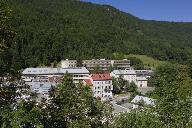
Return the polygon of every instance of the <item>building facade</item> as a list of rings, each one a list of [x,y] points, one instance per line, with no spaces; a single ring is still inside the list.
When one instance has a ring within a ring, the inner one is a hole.
[[[115,78],[120,78],[120,77],[129,82],[129,83],[133,82],[138,86],[136,87],[143,88],[147,87],[148,79],[144,76],[137,76],[137,74],[135,70],[115,70],[111,72],[110,75]]]
[[[62,78],[64,74],[68,73],[72,76],[74,83],[79,83],[79,82],[89,78],[89,72],[86,68],[82,67],[78,68],[29,68],[25,69],[22,73],[22,81],[23,81],[28,85],[30,85],[32,90],[38,92],[42,93],[47,92],[52,87],[50,86],[55,86],[59,84],[61,81],[61,76]]]
[[[113,87],[112,83],[112,79],[110,75],[111,74],[91,74],[89,79],[84,80],[84,84],[89,85],[92,89],[92,90],[94,97],[99,98],[101,98],[101,100],[105,100],[113,97],[112,94]]]
[[[151,70],[135,70],[137,76],[149,78],[155,73]]]
[[[82,60],[82,65],[87,68],[87,69],[91,71],[92,70],[93,70],[97,67],[101,70],[105,70],[103,71],[110,69],[108,68],[112,67],[116,69],[130,69],[130,61],[126,59],[120,60],[113,60],[97,59],[94,59],[90,60]],[[75,60],[62,60],[61,63],[61,67],[65,68],[70,67],[77,67],[77,61]]]
[[[99,60],[92,59],[94,60],[83,60],[83,63],[82,61],[83,66],[84,66],[89,70],[94,70],[97,66],[99,69],[100,70],[108,70],[111,65],[112,67],[111,62],[110,60],[100,59],[101,60],[97,59]]]
[[[136,83],[136,72],[133,70],[113,70],[115,71],[111,72],[111,76],[115,78],[119,78],[120,77],[124,79],[125,80],[129,81],[129,83],[133,82]]]
[[[137,77],[136,80],[136,85],[141,88],[146,88],[148,83],[148,79],[145,77]]]
[[[77,61],[75,60],[71,60],[65,59],[67,60],[62,60],[61,63],[61,67],[63,68],[76,67],[77,67]]]
[[[122,60],[111,60],[111,63],[114,68],[115,66],[115,69],[130,69],[130,60],[124,59]]]

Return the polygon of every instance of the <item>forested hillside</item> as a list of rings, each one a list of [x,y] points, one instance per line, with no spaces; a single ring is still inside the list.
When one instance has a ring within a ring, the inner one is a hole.
[[[19,69],[32,66],[37,66],[41,64],[47,65],[54,61],[59,61],[64,58],[74,59],[81,58],[79,59],[102,58],[113,58],[113,53],[134,54],[144,54],[160,60],[167,60],[186,64],[192,57],[192,23],[178,23],[166,22],[148,21],[142,20],[129,14],[120,11],[110,6],[87,3],[74,0],[8,0],[8,5],[12,10],[12,18],[10,21],[10,25],[17,34],[16,39],[11,48],[2,53],[0,63],[1,67],[10,66],[14,69]]]

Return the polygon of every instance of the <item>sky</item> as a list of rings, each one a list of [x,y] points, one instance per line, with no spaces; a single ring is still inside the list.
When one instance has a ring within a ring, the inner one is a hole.
[[[192,22],[192,0],[81,0],[83,1],[101,4],[106,4],[111,5],[117,8],[122,11],[129,13],[142,19],[150,20],[167,21],[171,21],[188,22]]]

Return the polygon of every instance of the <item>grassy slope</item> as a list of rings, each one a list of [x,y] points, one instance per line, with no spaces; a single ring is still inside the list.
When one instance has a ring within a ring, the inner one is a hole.
[[[147,68],[151,67],[155,69],[157,67],[162,64],[169,63],[165,61],[160,61],[148,56],[144,55],[137,55],[132,54],[124,56],[127,58],[128,57],[135,57],[139,59],[144,63],[145,67],[146,68]]]

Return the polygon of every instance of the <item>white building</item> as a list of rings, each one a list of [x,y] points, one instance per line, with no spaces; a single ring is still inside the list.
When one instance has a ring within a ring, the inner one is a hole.
[[[71,60],[65,59],[67,60],[62,60],[61,63],[61,67],[64,68],[77,67],[77,61],[75,60]]]
[[[101,98],[101,100],[104,100],[108,98],[112,98],[113,97],[112,94],[113,87],[112,83],[112,79],[110,75],[111,74],[92,74],[89,79],[84,80],[84,84],[91,86],[93,93],[94,97],[99,98]]]
[[[136,72],[133,70],[114,70],[113,73],[112,71],[110,75],[115,78],[117,78],[121,77],[126,80],[130,82],[131,84],[131,82],[135,82],[136,84]]]
[[[112,66],[113,68],[120,69],[130,69],[130,60],[125,59],[121,60],[114,60],[98,59],[94,59],[90,60],[82,60],[82,65],[86,67],[89,70],[94,70],[95,67],[99,67],[101,71],[102,70],[107,70]],[[75,60],[71,60],[65,59],[67,60],[62,60],[61,62],[61,66],[62,68],[73,67],[77,67],[77,61]]]
[[[143,103],[143,105],[147,105],[154,106],[155,104],[155,100],[151,98],[146,97],[137,95],[138,96],[134,96],[136,97],[130,102],[133,104],[133,109],[135,109],[139,107],[139,106],[143,107],[144,106],[139,105]]]
[[[89,72],[86,68],[82,67],[78,68],[29,68],[25,69],[22,73],[22,77],[21,77],[23,81],[27,84],[31,86],[31,89],[37,92],[41,93],[45,93],[49,90],[51,86],[55,86],[61,82],[61,79],[60,79],[64,74],[68,72],[68,73],[72,75],[74,82],[75,83],[79,83],[79,82],[89,78]]]
[[[136,77],[136,84],[138,87],[145,88],[147,87],[148,79],[145,77]]]
[[[110,75],[115,78],[117,78],[122,77],[125,81],[126,79],[129,83],[133,82],[139,87],[144,87],[142,88],[147,87],[147,85],[148,81],[146,77],[141,76],[137,76],[136,71],[134,70],[114,70]]]

